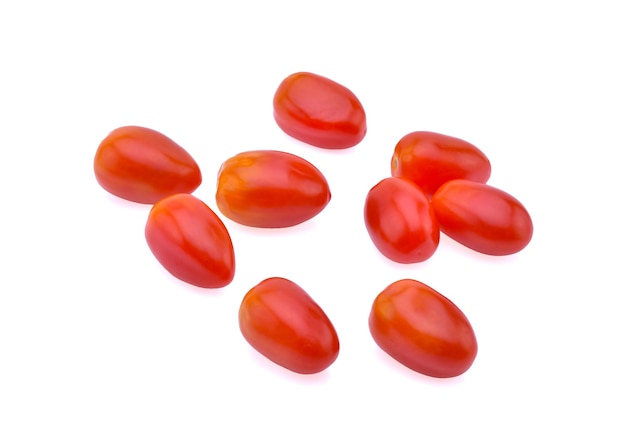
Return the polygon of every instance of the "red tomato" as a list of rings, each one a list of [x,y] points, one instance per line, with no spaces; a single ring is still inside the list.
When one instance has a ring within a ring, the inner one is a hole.
[[[161,200],[154,205],[149,214],[145,229],[145,235],[149,248],[160,263],[174,276],[190,284],[205,288],[218,288],[228,285],[234,277],[235,265],[234,251],[230,236],[224,224],[210,208],[200,200],[190,194],[177,194]]]
[[[330,200],[331,196],[328,184],[322,173],[309,162],[298,156],[284,152],[269,150],[259,150],[240,153],[224,162],[219,171],[216,195],[217,206],[224,215],[234,221],[247,226],[272,228],[292,226],[303,222],[313,217],[323,210]]]
[[[364,213],[365,224],[368,232],[373,242],[380,252],[388,258],[399,263],[414,263],[424,261],[433,255],[439,244],[440,234],[436,218],[433,210],[428,199],[421,189],[413,183],[403,179],[391,177],[384,179],[371,189],[366,198]]]
[[[250,345],[273,362],[292,371],[303,374],[313,374],[324,370],[337,359],[339,351],[339,340],[333,325],[319,305],[299,286],[293,282],[283,278],[273,277],[263,281],[251,289],[244,297],[239,310],[239,323],[241,332]]]
[[[533,228],[531,217],[523,205],[511,195],[494,187],[484,184],[463,180],[452,180],[441,186],[437,192],[433,195],[432,204],[442,231],[451,238],[476,251],[486,254],[499,256],[516,253],[526,247],[532,238]]]
[[[458,376],[468,370],[473,363],[477,354],[477,341],[472,327],[463,312],[451,301],[430,287],[415,280],[405,279],[394,282],[383,290],[374,300],[369,319],[369,326],[372,336],[379,347],[399,362],[413,370],[429,376],[443,378]]]
[[[414,182],[422,188],[426,194],[431,195],[445,182],[455,179],[464,179],[484,183],[489,179],[491,172],[490,162],[483,152],[473,145],[463,140],[449,136],[427,131],[418,131],[406,135],[398,143],[395,148],[391,163],[392,176],[405,178]]]
[[[97,150],[94,161],[94,169],[97,180],[102,187],[116,196],[135,202],[152,204],[165,197],[178,193],[191,193],[202,183],[200,168],[190,154],[168,137],[151,129],[134,126],[116,128],[102,141]]]
[[[364,137],[366,133],[366,119],[363,107],[357,97],[347,88],[327,78],[307,72],[300,72],[291,75],[282,81],[275,94],[273,102],[274,112],[274,117],[279,127],[287,134],[306,143],[319,147],[331,149],[341,149],[351,147],[359,143]]]

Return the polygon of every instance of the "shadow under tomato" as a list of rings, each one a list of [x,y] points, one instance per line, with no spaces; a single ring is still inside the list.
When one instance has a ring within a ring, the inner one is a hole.
[[[250,358],[250,364],[254,364],[259,366],[275,376],[284,378],[302,384],[318,385],[326,383],[330,380],[331,373],[328,371],[332,369],[333,365],[318,373],[312,374],[300,374],[289,370],[273,362],[267,358],[250,346],[248,346],[248,354]]]
[[[455,377],[443,378],[432,377],[418,372],[408,368],[390,356],[381,349],[377,347],[375,348],[375,357],[390,370],[390,375],[401,375],[406,378],[413,381],[419,381],[439,386],[440,387],[448,385],[451,386],[455,386],[464,382],[464,374]]]
[[[178,295],[182,292],[186,292],[198,295],[205,296],[209,295],[212,296],[218,296],[224,294],[228,286],[217,288],[205,288],[193,285],[175,277],[160,264],[148,250],[149,257],[155,261],[154,264],[158,273],[157,276],[162,280],[163,284],[167,283],[171,285],[172,292]],[[162,289],[168,289],[164,284]]]
[[[308,234],[318,229],[317,223],[315,217],[294,226],[275,228],[253,227],[240,224],[227,218],[220,213],[219,214],[220,218],[224,223],[230,233],[235,232],[249,236],[264,237],[278,237],[299,236],[304,234]]]
[[[284,151],[303,157],[315,164],[307,155],[315,155],[320,154],[324,155],[345,156],[354,154],[354,152],[359,150],[358,146],[362,141],[358,144],[354,146],[346,148],[338,148],[336,149],[319,147],[302,141],[292,137],[283,132],[282,133],[286,143],[283,147],[282,145],[277,149]]]
[[[502,256],[485,254],[472,249],[451,238],[445,234],[441,232],[439,247],[458,255],[463,255],[470,259],[484,262],[489,265],[508,264],[518,259],[519,257],[519,253],[524,253],[524,249],[517,253]]]
[[[107,203],[108,203],[112,206],[116,206],[126,210],[130,210],[139,211],[145,212],[147,216],[151,209],[153,205],[151,204],[147,204],[130,201],[119,197],[105,191],[104,197]]]
[[[432,263],[437,261],[437,251],[427,259],[421,262],[405,263],[396,262],[382,254],[371,241],[369,237],[365,237],[363,241],[367,240],[371,246],[368,252],[372,254],[371,257],[377,260],[376,265],[380,266],[401,274],[408,271],[407,275],[412,271],[418,270],[422,271],[432,265],[436,266],[440,264],[436,263]]]

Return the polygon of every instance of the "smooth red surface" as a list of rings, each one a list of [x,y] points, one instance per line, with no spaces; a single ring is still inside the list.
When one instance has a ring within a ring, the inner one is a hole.
[[[392,176],[405,178],[414,182],[418,185],[430,196],[445,182],[455,179],[464,179],[484,183],[488,182],[491,172],[490,162],[484,153],[474,145],[461,139],[433,132],[423,131],[417,131],[406,135],[396,145],[391,162],[391,168]]]
[[[204,202],[189,194],[177,194],[161,200],[154,205],[149,214],[145,229],[145,235],[149,248],[160,263],[174,276],[190,284],[205,288],[219,288],[227,285],[233,280],[235,269],[235,261],[233,245],[228,231],[220,219]]]
[[[338,358],[339,342],[337,334],[331,322],[319,305],[298,285],[288,279],[273,277],[263,281],[251,289],[243,298],[239,312],[239,326],[244,337],[253,348],[275,363],[297,373],[306,374],[318,373],[331,365]]]
[[[415,263],[424,261],[433,255],[439,244],[440,234],[438,224],[433,210],[427,197],[420,188],[413,183],[403,179],[391,177],[382,180],[369,191],[366,198],[364,212],[365,225],[372,241],[379,251],[388,258],[399,263]]]
[[[340,149],[352,147],[359,143],[364,137],[366,133],[366,118],[364,108],[354,93],[344,86],[334,81],[316,74],[305,72],[299,72],[289,76],[282,81],[277,90],[273,99],[274,117],[279,127],[287,134],[306,143],[319,147],[331,149]]]
[[[247,226],[273,228],[294,226],[310,219],[323,210],[329,202],[331,197],[329,186],[324,176],[314,165],[300,157],[289,153],[271,150],[259,150],[243,152],[225,161],[219,170],[216,195],[217,206],[224,215],[234,221]]]
[[[168,137],[154,130],[136,126],[128,126],[115,129],[102,141],[97,150],[94,161],[94,168],[96,179],[103,188],[116,196],[135,202],[151,204],[165,197],[178,193],[191,193],[202,183],[202,177],[198,165],[189,153]]]
[[[413,370],[429,376],[444,378],[461,375],[471,367],[477,354],[477,341],[472,327],[467,318],[459,308],[447,298],[430,287],[415,280],[405,279],[394,282],[383,290],[374,300],[369,318],[369,326],[372,336],[379,347],[399,362]]]
[[[451,238],[476,251],[486,254],[499,256],[512,254],[518,252],[527,246],[533,236],[533,225],[531,217],[521,202],[508,193],[489,185],[463,180],[453,180],[441,186],[432,198],[432,204],[442,231]]]

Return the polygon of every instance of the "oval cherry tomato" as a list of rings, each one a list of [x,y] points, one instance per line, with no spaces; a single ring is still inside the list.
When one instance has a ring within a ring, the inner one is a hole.
[[[247,226],[272,228],[292,226],[303,222],[313,217],[323,210],[330,200],[331,196],[328,184],[324,176],[314,165],[300,157],[289,153],[270,150],[260,150],[240,153],[224,162],[219,171],[216,195],[217,206],[224,215],[234,221]]]
[[[422,188],[427,195],[431,195],[445,182],[455,179],[464,179],[484,183],[489,179],[491,172],[490,162],[484,153],[472,144],[460,139],[438,133],[423,131],[417,131],[406,135],[398,143],[395,148],[391,163],[392,176],[405,178],[412,181]]]
[[[324,370],[337,359],[339,351],[339,340],[333,325],[319,305],[298,285],[291,281],[283,278],[273,277],[263,281],[251,289],[244,297],[239,310],[239,325],[243,336],[253,348],[275,363],[297,373],[312,374]]]
[[[458,376],[468,370],[473,363],[477,354],[477,341],[472,327],[465,315],[454,303],[430,287],[415,280],[405,279],[394,282],[383,290],[374,300],[369,319],[369,326],[372,336],[379,347],[399,362],[413,370],[429,376],[442,378]]]
[[[347,88],[327,78],[309,72],[301,72],[290,75],[282,81],[275,94],[273,102],[274,112],[274,117],[279,127],[287,134],[306,143],[319,147],[331,149],[341,149],[351,147],[359,143],[364,137],[366,133],[366,119],[363,107],[357,97]]]
[[[94,160],[94,169],[97,180],[102,187],[116,196],[135,202],[152,204],[165,197],[178,193],[191,193],[201,184],[202,180],[200,169],[189,153],[171,139],[156,131],[144,127],[128,126],[113,130],[99,145]]]
[[[474,250],[485,254],[501,256],[515,253],[525,248],[532,238],[533,228],[531,217],[525,208],[516,198],[505,192],[489,185],[463,180],[452,180],[441,186],[433,196],[432,204],[442,231],[451,238]]]
[[[418,186],[404,179],[390,177],[382,180],[370,190],[366,198],[364,214],[366,228],[373,242],[380,252],[388,258],[399,263],[414,263],[424,261],[433,255],[439,244],[440,234],[438,224],[433,210],[427,197]]]
[[[174,276],[190,284],[205,288],[218,288],[228,285],[234,277],[235,265],[234,251],[230,235],[221,220],[204,202],[189,194],[178,194],[163,199],[156,203],[150,211],[145,229],[145,235],[149,248],[160,263]]]

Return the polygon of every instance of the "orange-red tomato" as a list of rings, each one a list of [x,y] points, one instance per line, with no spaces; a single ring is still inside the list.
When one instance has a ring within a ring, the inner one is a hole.
[[[379,251],[388,258],[399,263],[415,263],[424,261],[433,255],[439,245],[440,233],[437,221],[429,200],[422,190],[412,182],[400,178],[390,177],[382,180],[369,191],[366,198],[364,213],[365,224],[371,239]]]
[[[455,179],[464,179],[484,183],[489,179],[491,172],[490,162],[484,153],[475,146],[461,139],[437,133],[425,131],[416,131],[408,134],[401,139],[396,146],[391,161],[391,168],[392,176],[405,178],[414,182],[423,189],[426,194],[430,196],[445,182]]]
[[[274,363],[292,371],[303,374],[319,373],[328,367],[338,358],[339,342],[337,334],[330,320],[318,304],[298,285],[288,279],[273,277],[263,281],[251,289],[243,298],[239,312],[239,324],[242,334],[251,346]]]
[[[145,235],[149,248],[160,263],[174,276],[190,284],[205,288],[218,288],[228,285],[234,277],[235,265],[234,250],[230,236],[225,226],[215,213],[203,202],[192,195],[186,194],[177,194],[161,200],[152,206],[145,228]]]
[[[498,256],[516,253],[526,247],[532,238],[533,230],[533,224],[530,215],[521,202],[508,193],[489,185],[463,180],[452,180],[441,186],[432,197],[432,204],[442,231],[451,238],[474,250],[485,254]]]
[[[466,316],[454,303],[432,288],[415,280],[405,279],[394,282],[383,290],[374,300],[369,318],[369,327],[373,338],[379,347],[399,362],[413,370],[429,376],[443,378],[458,376],[467,371],[473,363],[477,354],[477,341],[472,327]]]
[[[99,146],[94,159],[94,168],[96,179],[103,188],[116,196],[135,202],[152,204],[165,197],[178,193],[191,193],[202,183],[202,177],[198,165],[189,153],[171,139],[156,131],[144,127],[129,126],[118,128],[109,133]]]
[[[225,161],[219,170],[216,197],[217,206],[224,215],[235,222],[248,226],[272,228],[292,226],[303,222],[317,215],[329,203],[331,196],[328,184],[324,176],[313,164],[298,156],[285,152],[269,150],[243,152]]]
[[[362,140],[366,133],[366,118],[364,108],[354,93],[344,86],[322,76],[306,72],[299,72],[291,75],[284,79],[279,86],[273,99],[274,117],[278,125],[284,132],[293,137],[304,142],[318,147],[332,149],[342,149],[354,146]]]

